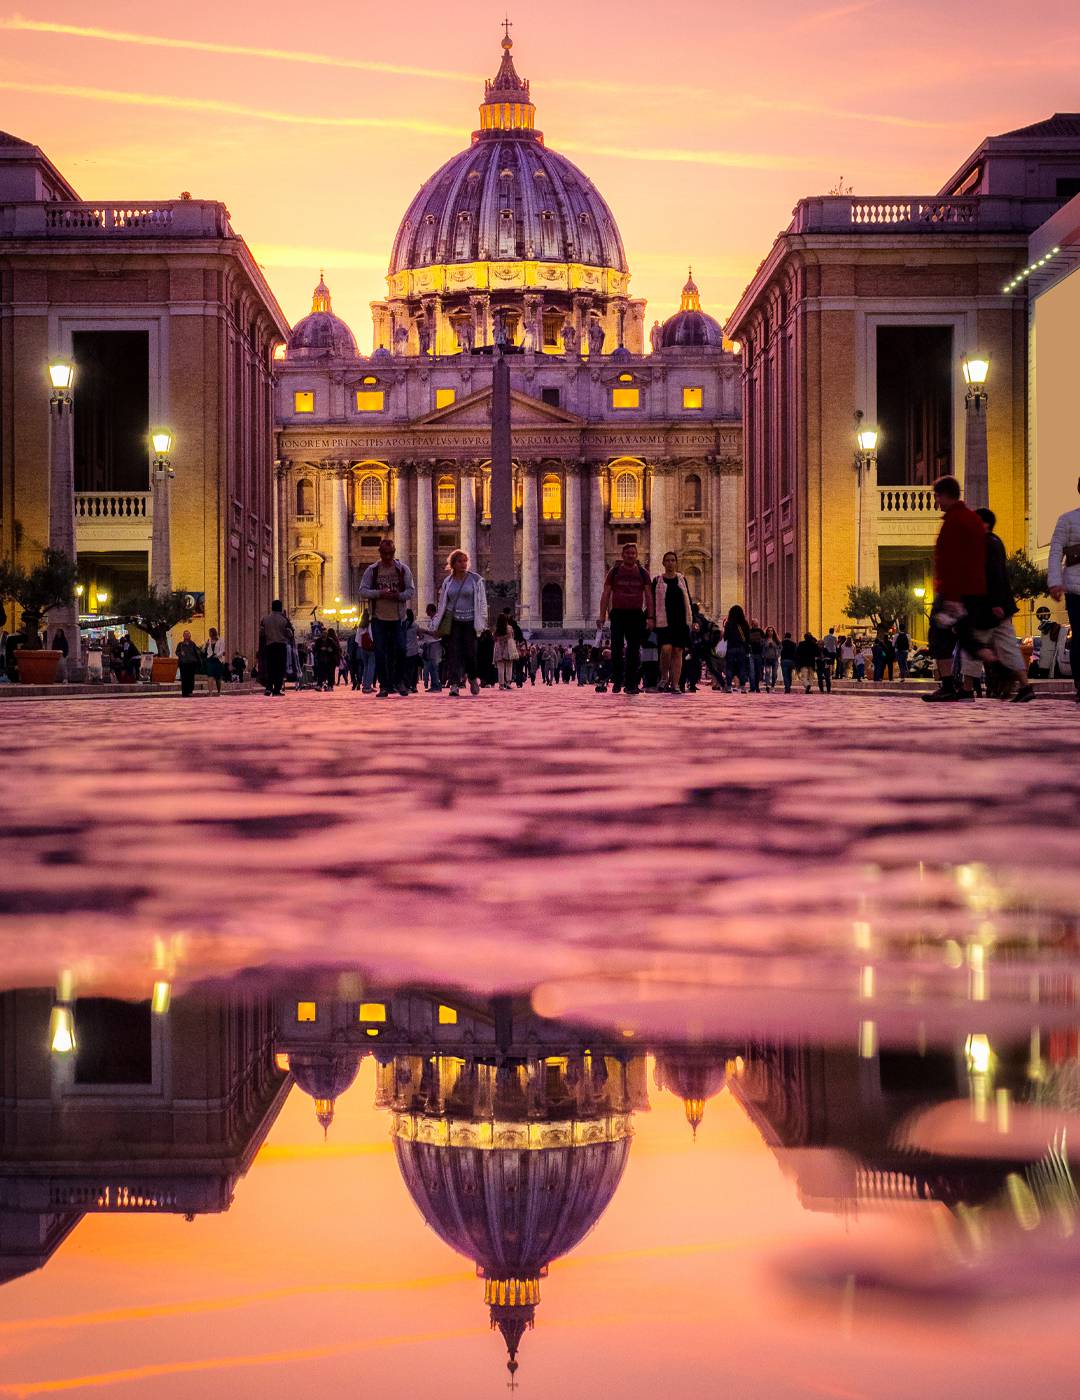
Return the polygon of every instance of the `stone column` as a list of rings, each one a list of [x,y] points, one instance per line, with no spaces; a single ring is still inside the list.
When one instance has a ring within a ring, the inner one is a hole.
[[[490,301],[488,294],[470,296],[469,301],[474,321],[475,333],[475,346],[480,347],[491,343],[488,312]]]
[[[50,411],[49,542],[49,547],[64,552],[72,562],[77,562],[73,452],[73,401],[69,393],[57,391],[52,395]],[[62,628],[68,643],[66,673],[69,680],[74,679],[81,665],[78,602],[76,597],[70,604],[51,610],[42,617],[47,647],[55,633]]]
[[[416,515],[417,525],[416,554],[416,615],[422,616],[427,604],[435,601],[433,543],[433,511],[432,482],[434,462],[423,462],[415,465],[417,493]]]
[[[710,461],[706,469],[709,492],[708,505],[710,521],[709,535],[711,559],[711,596],[709,602],[710,616],[717,617],[729,604],[724,595],[723,564],[721,478],[719,465]]]
[[[586,468],[589,472],[589,530],[590,552],[590,584],[586,610],[593,619],[597,616],[606,573],[606,529],[605,510],[602,492],[602,482],[606,468],[601,465]]]
[[[879,587],[879,567],[877,535],[878,501],[876,458],[872,457],[857,469],[856,482],[857,500],[856,581],[859,586],[875,588]]]
[[[576,629],[585,622],[583,599],[582,511],[581,481],[583,464],[574,462],[566,464],[564,479],[565,559],[564,608],[564,627]]]
[[[469,555],[471,567],[477,571],[477,492],[479,488],[480,466],[474,463],[462,466],[459,477],[460,523],[460,547]]]
[[[540,597],[539,542],[539,517],[537,487],[537,463],[527,462],[521,466],[522,494],[521,598],[520,620],[538,626],[541,618]]]
[[[290,462],[283,459],[276,462],[274,468],[274,511],[273,530],[274,534],[273,575],[274,597],[282,600],[284,609],[288,614],[289,608],[287,597],[287,564],[290,511],[289,506]]]
[[[331,582],[334,597],[347,601],[352,595],[350,560],[349,556],[350,548],[349,487],[351,472],[348,464],[339,462],[331,464],[332,573]]]
[[[409,475],[411,464],[407,462],[401,462],[394,471],[392,485],[393,534],[398,557],[412,568],[415,562],[412,557],[412,547],[411,524],[409,504]]]
[[[166,459],[156,459],[151,467],[151,486],[152,522],[150,565],[150,582],[160,595],[172,591],[171,547],[171,481],[174,474]]]
[[[740,464],[735,460],[721,461],[718,467],[719,502],[718,506],[720,547],[719,551],[719,592],[713,606],[721,606],[725,611],[735,602],[743,603],[744,581],[740,564],[745,546],[745,527],[741,502],[742,481]]]
[[[671,487],[674,468],[669,462],[657,462],[650,467],[651,484],[648,568],[654,576],[661,571],[663,554],[670,546]]]

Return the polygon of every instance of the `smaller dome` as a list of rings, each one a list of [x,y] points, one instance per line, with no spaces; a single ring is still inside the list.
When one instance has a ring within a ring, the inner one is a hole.
[[[702,311],[699,290],[693,280],[692,269],[681,295],[680,310],[667,320],[660,329],[657,349],[706,348],[723,349],[723,333],[720,322]]]
[[[357,342],[347,323],[332,313],[330,292],[320,271],[320,280],[313,292],[312,311],[293,327],[287,344],[286,359],[357,358]]]
[[[355,1081],[363,1056],[361,1051],[343,1049],[339,1050],[319,1050],[291,1053],[290,1058],[290,1071],[297,1086],[315,1100],[316,1116],[326,1135],[334,1116],[336,1101]]]

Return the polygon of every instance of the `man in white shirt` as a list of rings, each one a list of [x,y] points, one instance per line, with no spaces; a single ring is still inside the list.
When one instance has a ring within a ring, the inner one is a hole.
[[[1048,565],[1048,592],[1057,603],[1064,600],[1071,629],[1070,656],[1073,682],[1076,689],[1076,701],[1080,704],[1080,507],[1062,513],[1057,521],[1051,541]],[[1080,478],[1076,486],[1080,493]]]

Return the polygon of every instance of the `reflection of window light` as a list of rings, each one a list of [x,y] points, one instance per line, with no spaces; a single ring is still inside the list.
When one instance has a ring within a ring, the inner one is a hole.
[[[358,1019],[363,1022],[377,1022],[384,1023],[386,1019],[386,1004],[374,1002],[364,1002],[359,1005]]]
[[[640,401],[640,391],[636,388],[613,388],[612,393],[612,408],[617,410],[622,409],[635,409],[639,407]]]
[[[294,394],[294,412],[298,414],[314,412],[314,391],[296,391]]]
[[[458,1022],[458,1013],[456,1009],[444,1004],[440,1004],[438,1008],[438,1024],[443,1025],[456,1025]]]
[[[274,1058],[275,1067],[279,1072],[288,1073],[290,1069],[290,1058],[287,1052],[278,1052]]]
[[[359,412],[382,412],[384,408],[384,390],[365,390],[357,390],[356,397],[356,405]]]
[[[75,1050],[75,1030],[73,1014],[69,1006],[54,1006],[51,1013],[49,1030],[50,1050],[56,1054],[68,1054]]]
[[[437,410],[451,405],[455,402],[456,396],[456,391],[454,388],[444,387],[435,389],[435,406]]]
[[[296,1016],[297,1022],[302,1023],[307,1022],[312,1023],[316,1021],[316,1001],[301,1001],[297,1003],[296,1012]]]
[[[988,1037],[984,1034],[973,1034],[968,1036],[965,1045],[965,1054],[970,1072],[977,1074],[985,1074],[989,1072],[991,1057],[991,1049]]]
[[[683,388],[683,408],[687,410],[699,410],[703,408],[703,388],[699,386],[687,386]]]

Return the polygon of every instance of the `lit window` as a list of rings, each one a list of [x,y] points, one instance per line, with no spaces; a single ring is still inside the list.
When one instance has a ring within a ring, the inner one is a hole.
[[[562,488],[560,478],[552,473],[544,477],[542,483],[542,510],[543,518],[547,520],[559,520],[562,515]]]
[[[360,479],[358,498],[358,519],[366,521],[376,521],[385,517],[384,489],[382,479],[374,474],[367,474]]]
[[[380,390],[363,389],[356,391],[356,405],[359,412],[382,412],[384,408],[384,391]]]
[[[638,486],[636,477],[632,472],[624,471],[616,475],[613,483],[612,502],[612,512],[617,518],[635,518],[638,513]]]
[[[444,1004],[440,1004],[438,1008],[438,1024],[443,1025],[456,1025],[458,1022],[458,1013],[456,1009]]]
[[[703,407],[703,388],[699,386],[687,386],[683,388],[683,408],[687,410],[701,410]]]
[[[452,477],[441,477],[437,485],[437,516],[440,521],[453,521],[456,517],[456,485]]]
[[[373,386],[379,382],[375,376],[366,376],[362,379],[362,383],[366,386]]]
[[[633,375],[629,373],[623,373],[618,376],[619,383],[626,384],[633,384]]]
[[[456,390],[453,388],[444,387],[435,389],[435,406],[437,410],[451,405],[456,401]]]
[[[298,414],[314,412],[314,391],[296,391],[294,394],[294,412]]]
[[[640,391],[636,388],[616,388],[612,390],[612,408],[616,410],[635,409],[640,406]]]
[[[312,1023],[316,1021],[316,1001],[298,1001],[296,1009],[296,1019],[298,1023],[310,1022]]]
[[[377,1022],[384,1023],[386,1019],[386,1007],[384,1003],[366,1002],[360,1004],[358,1018],[362,1022]]]
[[[303,517],[313,516],[315,512],[315,491],[314,482],[309,478],[302,478],[296,485],[296,512],[298,516]]]

